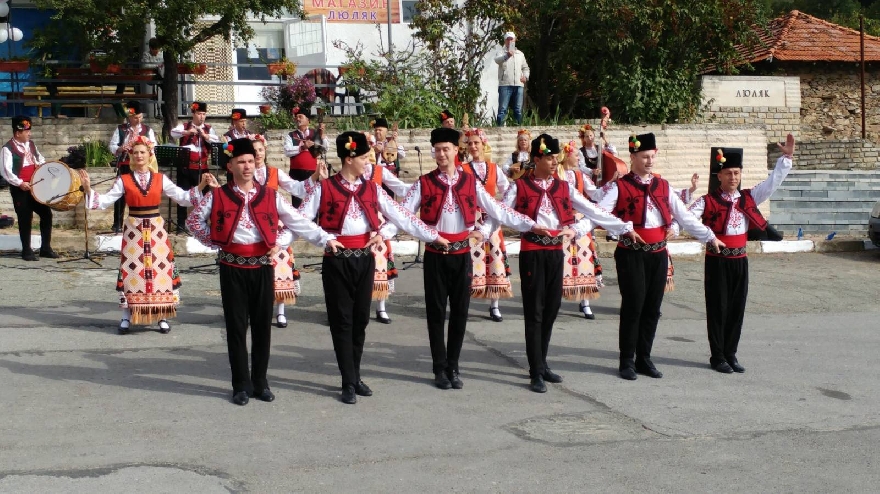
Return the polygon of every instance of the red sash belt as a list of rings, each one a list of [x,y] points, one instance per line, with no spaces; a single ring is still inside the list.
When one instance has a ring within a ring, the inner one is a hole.
[[[345,235],[337,236],[336,239],[339,242],[346,248],[353,249],[360,249],[364,248],[369,241],[371,237],[370,233],[366,233],[361,235]]]
[[[635,226],[634,231],[643,238],[644,244],[638,244],[626,245],[631,243],[628,238],[621,240],[618,244],[619,248],[634,250],[644,250],[647,252],[659,252],[665,250],[665,242],[667,231],[666,227],[644,228]]]
[[[28,165],[22,167],[19,171],[18,176],[22,181],[26,182],[30,182],[36,170],[36,165]]]
[[[231,243],[223,247],[222,250],[226,252],[244,257],[250,257],[261,256],[267,254],[269,249],[267,249],[265,244],[261,242],[257,243],[251,244],[237,244]]]
[[[714,252],[707,248],[706,255],[718,257],[733,258],[742,258],[747,256],[746,250],[747,240],[747,233],[735,235],[716,235],[717,239],[727,245],[719,252]]]
[[[550,244],[542,242],[537,242],[533,241],[533,237],[524,233],[520,235],[521,242],[520,251],[556,250],[562,250],[562,243],[554,244]],[[560,234],[561,230],[548,230],[550,237],[556,237]]]
[[[471,232],[470,229],[459,233],[452,233],[438,232],[440,236],[452,243],[465,241]],[[425,251],[442,254],[459,254],[470,253],[470,248],[467,246],[456,250],[444,251],[436,248],[433,244],[429,243],[425,245]]]

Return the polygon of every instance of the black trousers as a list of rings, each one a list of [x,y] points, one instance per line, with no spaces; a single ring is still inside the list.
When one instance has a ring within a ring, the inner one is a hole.
[[[530,377],[537,377],[543,374],[547,366],[546,360],[553,327],[561,305],[563,286],[563,272],[564,254],[562,250],[520,251],[519,261],[525,325],[525,338]]]
[[[302,181],[306,180],[314,174],[314,170],[290,169],[289,172],[290,177],[298,181]],[[291,195],[291,203],[294,208],[298,208],[303,201],[302,199]],[[309,218],[310,220],[313,218]]]
[[[650,358],[665,288],[668,263],[668,253],[664,250],[653,252],[639,251],[618,247],[615,252],[615,258],[619,287],[622,299],[619,327],[619,341],[621,365],[633,365],[634,357],[640,359]]]
[[[704,278],[704,288],[707,318],[707,331],[711,355],[710,363],[714,365],[724,361],[735,360],[741,334],[748,289],[748,257],[736,258],[728,258],[706,255],[705,259]]]
[[[273,266],[262,266],[255,268],[246,268],[236,267],[221,263],[219,269],[222,302],[227,331],[228,354],[232,373],[232,385],[234,393],[242,391],[258,394],[268,388],[267,371],[270,353],[272,309],[274,301]],[[248,367],[247,336],[249,321],[251,330],[251,373]]]
[[[121,227],[124,216],[126,205],[124,194],[114,204],[113,228]],[[117,166],[117,177],[131,173],[130,172],[130,165],[126,164]]]
[[[51,208],[36,201],[33,197],[30,191],[24,191],[10,184],[9,188],[17,218],[20,238],[23,253],[28,253],[32,251],[31,246],[31,234],[32,230],[33,214],[35,213],[40,217],[41,250],[46,250],[51,249],[51,244],[52,224],[53,216]]]
[[[178,167],[177,184],[181,189],[188,190],[194,187],[197,187],[201,180],[201,175],[208,170],[193,170],[186,167]],[[184,227],[186,222],[188,207],[177,205],[177,223],[178,227]]]
[[[342,380],[342,385],[353,385],[360,381],[360,367],[365,339],[365,330],[370,320],[370,308],[375,266],[374,256],[351,258],[324,256],[322,264],[322,277],[325,300],[334,349]]]
[[[472,261],[469,251],[462,254],[443,254],[427,251],[424,254],[424,272],[423,276],[428,332],[433,364],[433,372],[451,371],[459,369],[459,359],[466,329],[470,298],[470,288],[472,276]],[[447,301],[449,305],[448,342],[444,344],[444,325],[446,317]]]

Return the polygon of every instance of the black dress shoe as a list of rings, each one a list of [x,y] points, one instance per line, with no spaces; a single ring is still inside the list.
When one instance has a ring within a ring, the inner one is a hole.
[[[49,248],[50,249],[40,249],[39,254],[41,258],[47,258],[56,259],[60,257],[53,249]]]
[[[553,372],[552,370],[545,366],[544,372],[543,373],[543,377],[544,381],[551,383],[557,384],[563,382],[563,377]]]
[[[447,373],[448,378],[450,382],[452,389],[463,389],[463,383],[460,377],[458,370],[452,370]]]
[[[499,309],[497,307],[493,307],[491,308],[490,309],[490,319],[495,322],[502,322],[503,318],[501,314]]]
[[[734,372],[739,373],[743,373],[745,372],[745,368],[735,359],[729,359],[728,363]]]
[[[130,323],[129,319],[121,319],[120,324],[118,327],[118,334],[121,335],[125,335],[129,334],[130,330]]]
[[[286,328],[288,325],[288,323],[285,315],[281,314],[277,314],[276,317],[277,327],[282,328]]]
[[[383,324],[390,324],[392,321],[388,315],[386,311],[382,311],[378,310],[376,312],[376,321]]]
[[[662,378],[663,374],[658,370],[656,368],[650,359],[637,359],[635,363],[635,368],[636,372],[656,379]]]
[[[536,377],[532,377],[530,382],[529,389],[534,392],[539,393],[547,393],[547,388],[544,379],[541,375]]]
[[[435,373],[434,383],[437,388],[444,390],[450,389],[452,385],[448,377],[444,371]]]
[[[716,370],[718,372],[728,374],[733,373],[734,369],[725,361],[718,362],[720,363],[711,364],[712,369]]]
[[[160,320],[158,324],[159,328],[159,332],[162,334],[168,334],[171,330],[170,324],[169,324],[167,320],[163,319],[161,320]]]
[[[354,386],[355,393],[360,396],[372,396],[373,392],[361,379]]]
[[[342,389],[341,397],[341,401],[346,404],[356,404],[357,400],[356,393],[354,385],[345,385]]]
[[[579,307],[580,311],[583,313],[585,318],[590,320],[594,320],[595,316],[592,312],[589,306],[582,303],[581,303]]]
[[[249,401],[248,393],[245,391],[234,392],[232,399],[232,403],[242,406],[247,405]]]
[[[627,366],[619,368],[619,374],[622,379],[633,381],[637,379],[637,376],[635,368],[631,366]]]
[[[258,393],[254,392],[254,397],[262,401],[266,402],[270,402],[274,401],[275,395],[270,391],[271,390],[267,388],[262,390],[262,391]]]
[[[37,261],[37,257],[33,251],[23,251],[22,254],[22,259],[26,261]]]

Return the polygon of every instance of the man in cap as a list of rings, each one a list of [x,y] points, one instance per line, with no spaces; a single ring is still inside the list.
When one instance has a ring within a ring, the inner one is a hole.
[[[633,231],[632,221],[625,222],[600,209],[582,195],[568,182],[555,176],[560,149],[558,140],[547,134],[541,134],[531,142],[530,156],[535,168],[511,184],[505,193],[503,202],[518,212],[531,218],[538,226],[547,230],[549,234],[526,233],[522,235],[519,260],[522,289],[526,347],[532,391],[543,393],[547,391],[545,382],[562,383],[562,377],[552,371],[546,362],[553,326],[559,311],[563,294],[564,254],[562,249],[564,238],[572,239],[576,234],[586,234],[593,227],[593,222],[618,235],[625,235],[633,241],[642,240]],[[583,214],[585,218],[576,224],[575,212]]]
[[[274,298],[274,269],[271,263],[274,253],[291,242],[290,231],[316,245],[325,246],[334,251],[341,246],[335,238],[304,217],[272,188],[261,186],[253,179],[255,167],[255,151],[251,139],[237,139],[224,144],[224,151],[230,158],[228,165],[234,181],[208,193],[190,215],[186,223],[194,237],[208,247],[217,248],[222,302],[226,326],[229,359],[232,372],[233,403],[246,406],[251,396],[270,403],[275,397],[268,386],[267,373],[270,350],[271,323]],[[247,335],[249,321],[251,330],[251,372],[248,365]]]
[[[318,129],[310,128],[310,108],[296,107],[292,110],[295,117],[297,128],[285,136],[283,144],[284,155],[290,158],[290,167],[289,174],[291,178],[300,181],[305,181],[317,170],[317,155],[321,148],[325,150],[329,148],[329,141],[325,134],[325,128],[323,122]],[[297,197],[292,197],[291,202],[294,207],[299,207],[303,200]]]
[[[317,216],[319,227],[335,235],[344,248],[334,252],[326,250],[322,265],[322,278],[328,317],[335,352],[342,379],[342,402],[349,404],[355,404],[358,396],[372,396],[372,390],[361,380],[360,367],[365,338],[365,330],[370,318],[370,308],[375,266],[375,260],[372,249],[393,236],[396,226],[427,243],[449,246],[434,228],[429,227],[386,194],[377,183],[363,177],[369,162],[367,154],[370,150],[366,136],[359,132],[344,132],[336,138],[337,156],[343,161],[340,172],[322,181],[312,189],[300,209],[306,218]],[[379,213],[388,221],[383,225]]]
[[[179,146],[188,148],[190,152],[188,163],[178,169],[177,183],[180,188],[187,190],[198,185],[201,179],[202,174],[208,172],[211,150],[211,143],[219,142],[219,138],[210,124],[205,123],[207,112],[207,104],[203,102],[193,102],[190,106],[192,117],[190,122],[180,123],[170,131],[171,137],[179,140]],[[187,208],[183,206],[177,206],[177,233],[187,233],[185,225],[187,214]]]
[[[31,235],[33,216],[36,212],[40,219],[41,245],[39,253],[40,257],[53,258],[59,257],[51,247],[52,221],[52,210],[47,206],[36,201],[31,192],[30,181],[37,168],[46,161],[30,139],[31,131],[31,119],[24,116],[17,116],[12,119],[13,136],[0,150],[0,172],[9,185],[10,192],[17,217],[20,239],[22,247],[22,258],[26,261],[37,261],[36,257],[31,247]]]
[[[518,126],[522,124],[522,107],[525,83],[529,80],[530,71],[523,53],[514,47],[516,36],[512,31],[504,34],[504,50],[497,55],[494,59],[498,65],[499,95],[499,102],[497,120],[497,126],[503,126],[510,105]]]
[[[117,126],[113,133],[108,141],[108,149],[116,157],[117,177],[130,173],[130,158],[131,144],[140,137],[148,139],[155,147],[158,143],[154,131],[147,125],[143,123],[143,113],[141,103],[133,99],[126,104],[126,122]],[[126,204],[123,196],[114,204],[113,233],[120,233]]]
[[[777,144],[782,153],[769,177],[751,189],[739,190],[742,168],[742,153],[725,153],[723,148],[719,148],[713,159],[713,167],[721,184],[719,188],[697,199],[689,208],[692,214],[700,218],[727,247],[720,250],[706,249],[704,269],[704,285],[707,320],[707,331],[710,349],[710,367],[721,373],[744,372],[745,368],[739,363],[736,354],[741,334],[748,289],[749,275],[746,247],[749,228],[765,230],[768,224],[756,206],[769,199],[791,170],[795,143],[793,136],[789,133],[785,142]]]
[[[237,108],[232,110],[230,115],[231,125],[230,129],[222,136],[225,143],[236,139],[243,138],[254,139],[254,135],[248,131],[248,119],[246,109]]]
[[[455,123],[456,123],[454,115],[448,109],[444,109],[439,115],[440,127],[452,129],[455,129]]]
[[[619,369],[620,377],[627,380],[635,380],[638,372],[653,378],[661,378],[662,374],[654,365],[650,357],[667,279],[668,256],[665,239],[673,234],[673,219],[682,225],[692,236],[716,249],[724,248],[724,244],[716,238],[715,234],[688,211],[679,197],[673,193],[668,182],[652,173],[656,159],[657,149],[654,133],[630,136],[629,145],[631,168],[630,173],[604,186],[599,206],[623,220],[632,222],[636,233],[642,238],[643,242],[621,237],[614,254],[622,300],[621,304],[619,330],[620,364]]]
[[[438,128],[431,131],[431,143],[434,148],[437,168],[421,177],[410,189],[403,203],[404,207],[413,212],[420,211],[420,219],[438,231],[450,243],[449,247],[433,243],[426,243],[424,258],[424,285],[428,331],[433,363],[434,383],[439,389],[463,388],[459,370],[459,358],[466,328],[469,305],[472,268],[470,241],[482,242],[492,230],[491,222],[486,221],[481,230],[476,230],[476,208],[480,208],[490,217],[505,225],[522,232],[532,230],[536,226],[533,220],[496,201],[485,189],[473,174],[461,172],[454,162],[461,134],[456,129]],[[449,316],[448,343],[444,344],[444,329],[447,301],[450,308]],[[545,229],[535,229],[537,233],[547,234]]]

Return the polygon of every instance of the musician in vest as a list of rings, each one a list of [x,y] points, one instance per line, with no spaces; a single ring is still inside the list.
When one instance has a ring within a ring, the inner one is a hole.
[[[456,123],[455,118],[453,113],[447,109],[440,112],[439,117],[440,123],[440,127],[452,129],[455,129]]]
[[[770,198],[791,170],[795,144],[793,136],[789,133],[785,143],[777,143],[782,154],[767,179],[750,189],[739,191],[742,167],[742,154],[725,155],[721,149],[715,159],[721,165],[718,174],[721,186],[709,194],[702,196],[691,205],[690,210],[727,245],[719,251],[707,249],[705,254],[704,283],[708,338],[711,355],[710,366],[720,373],[744,372],[745,368],[737,360],[737,350],[741,335],[748,290],[749,274],[746,249],[747,233],[750,228],[766,229],[767,225],[757,206]]]
[[[125,201],[129,209],[129,216],[124,220],[121,250],[121,260],[116,284],[122,316],[118,328],[118,334],[128,334],[132,325],[150,325],[158,323],[160,333],[167,334],[171,329],[168,320],[174,318],[179,305],[181,280],[177,269],[170,239],[165,228],[165,222],[158,212],[163,194],[181,206],[190,207],[198,203],[202,197],[201,190],[207,186],[219,186],[214,176],[204,172],[198,186],[186,191],[174,185],[172,181],[160,173],[152,172],[148,167],[153,151],[153,143],[146,136],[139,136],[129,145],[127,154],[130,160],[130,172],[119,175],[107,194],[100,194],[91,189],[89,177],[85,170],[80,170],[84,190],[86,194],[86,206],[90,209],[105,209],[121,200]]]
[[[284,155],[290,159],[290,167],[289,174],[291,178],[301,181],[305,180],[314,173],[317,168],[317,153],[313,154],[312,150],[329,149],[329,141],[324,134],[325,129],[323,122],[317,130],[310,128],[310,109],[303,107],[297,107],[292,110],[295,116],[297,128],[285,136],[283,144]],[[291,200],[293,207],[299,207],[303,201],[299,198],[294,196]],[[318,131],[322,134],[319,140]]]
[[[130,152],[132,143],[142,137],[151,142],[154,148],[158,143],[154,131],[147,125],[143,123],[143,111],[139,101],[134,100],[128,102],[126,106],[126,123],[118,125],[108,141],[108,149],[116,158],[117,175],[121,176],[130,173]],[[113,225],[113,233],[120,233],[126,204],[125,198],[121,197],[114,206]]]
[[[475,298],[490,299],[489,317],[497,323],[503,321],[499,306],[499,298],[513,298],[513,293],[509,279],[510,271],[503,234],[499,228],[494,230],[481,242],[471,244],[472,267],[471,296]],[[473,174],[493,199],[498,194],[504,195],[509,183],[500,166],[487,160],[485,149],[489,144],[484,130],[476,128],[465,131],[471,162],[460,164],[464,172]],[[478,210],[477,224],[481,225],[488,219],[482,210]]]
[[[438,128],[431,131],[431,143],[435,151],[437,166],[435,170],[422,176],[410,189],[403,203],[404,207],[413,212],[420,211],[421,220],[439,231],[450,243],[449,248],[431,243],[426,244],[424,258],[424,286],[428,332],[432,356],[435,387],[442,389],[460,389],[464,386],[460,376],[459,359],[466,328],[470,297],[472,266],[470,251],[471,240],[481,244],[498,225],[492,226],[489,220],[477,229],[477,208],[481,208],[489,218],[495,218],[501,223],[519,231],[530,231],[535,225],[534,221],[495,200],[472,173],[459,172],[455,159],[460,133],[454,129]],[[449,317],[448,342],[444,345],[444,326],[447,302],[450,308]]]
[[[248,131],[248,119],[246,109],[236,108],[231,111],[230,117],[231,125],[229,130],[222,135],[223,142],[228,142],[236,139],[243,138],[254,139],[254,134]]]
[[[594,130],[590,124],[585,124],[579,129],[578,134],[582,147],[579,149],[578,164],[583,172],[589,174],[594,181],[598,178],[602,170],[598,170],[598,161],[599,145],[595,140]],[[615,155],[617,154],[616,148],[612,143],[605,142],[605,150]]]
[[[341,171],[320,183],[309,195],[300,209],[307,218],[317,214],[319,226],[333,235],[345,247],[335,252],[325,251],[322,267],[322,278],[328,317],[335,351],[342,380],[341,400],[348,404],[355,404],[358,396],[372,396],[372,391],[361,379],[360,367],[369,315],[375,268],[373,249],[383,244],[400,228],[427,243],[446,247],[450,244],[433,229],[404,209],[375,183],[363,177],[367,166],[369,146],[366,137],[358,132],[344,132],[336,138],[337,155],[342,161]],[[388,221],[383,225],[379,214]]]
[[[395,175],[399,175],[400,165],[400,160],[405,158],[406,152],[403,145],[399,144],[397,131],[389,132],[388,121],[384,118],[380,117],[371,122],[371,124],[376,139],[376,143],[374,147],[377,157],[381,157],[387,146],[391,145],[396,147],[397,151],[397,158],[394,162],[393,167],[390,171]]]
[[[230,157],[228,168],[233,172],[233,181],[208,193],[188,217],[187,225],[193,236],[206,246],[219,249],[218,256],[221,296],[226,326],[228,351],[232,376],[232,402],[238,405],[247,405],[250,396],[270,403],[275,397],[268,384],[267,373],[270,354],[272,307],[274,300],[274,270],[272,263],[273,256],[292,241],[292,233],[318,246],[325,246],[334,251],[341,246],[335,238],[304,217],[273,189],[261,185],[254,180],[255,166],[255,148],[249,139],[237,139],[225,144],[224,152]],[[251,332],[251,371],[248,364],[247,334],[249,321]]]
[[[284,171],[274,167],[266,166],[266,138],[260,134],[254,134],[251,139],[255,150],[255,160],[254,181],[261,185],[277,191],[282,188],[294,197],[305,198],[308,192],[318,181],[327,176],[326,167],[320,164],[309,180],[303,181],[294,180]],[[300,273],[296,267],[294,253],[291,245],[284,249],[280,249],[273,258],[274,274],[274,292],[277,305],[276,318],[276,325],[280,328],[287,328],[286,309],[286,304],[295,304],[296,298],[300,292]]]
[[[392,321],[388,313],[386,304],[388,299],[395,291],[395,279],[399,276],[396,268],[390,240],[383,243],[378,245],[373,251],[375,259],[375,274],[372,295],[377,304],[375,316],[377,322],[389,325]],[[363,178],[376,183],[391,196],[405,196],[411,185],[405,183],[392,173],[390,169],[396,159],[396,147],[386,147],[382,157],[375,157],[375,149],[372,145],[368,154],[368,164],[365,169]],[[375,136],[371,134],[364,134],[369,143],[375,143]]]
[[[563,244],[564,261],[563,286],[563,298],[567,300],[575,300],[579,302],[579,311],[589,320],[596,319],[590,307],[590,300],[599,298],[599,289],[604,286],[602,282],[602,268],[598,258],[597,248],[595,243],[591,224],[589,229],[585,235],[578,234],[572,241]],[[561,161],[562,172],[560,177],[570,184],[578,192],[594,202],[599,191],[591,179],[589,174],[580,169],[578,161],[580,152],[574,140],[564,145]],[[576,218],[582,218],[581,213],[576,213]]]
[[[8,184],[17,218],[19,234],[22,248],[21,258],[26,261],[36,261],[37,257],[31,247],[31,237],[33,214],[36,213],[40,219],[41,246],[39,252],[40,257],[51,258],[59,258],[51,246],[53,211],[47,206],[37,201],[32,195],[30,181],[37,168],[46,161],[30,138],[32,124],[29,117],[17,116],[12,119],[13,136],[0,150],[0,171]]]
[[[169,132],[172,137],[179,140],[179,145],[190,149],[190,156],[188,164],[178,169],[177,183],[179,187],[187,190],[199,183],[202,174],[208,171],[211,154],[211,143],[219,142],[219,138],[210,124],[205,123],[207,112],[207,105],[203,102],[193,102],[190,107],[192,117],[191,121],[179,124]],[[185,224],[187,217],[187,208],[183,206],[177,206],[177,233],[187,233]]]
[[[522,285],[526,351],[529,364],[530,390],[543,394],[547,390],[545,382],[560,383],[563,378],[550,369],[547,359],[552,330],[561,305],[563,290],[564,255],[561,247],[566,240],[570,242],[578,234],[585,235],[594,222],[619,235],[626,235],[634,241],[641,241],[633,231],[632,223],[622,221],[595,206],[567,182],[556,175],[557,157],[560,151],[558,140],[547,134],[541,134],[531,142],[531,160],[535,165],[535,169],[512,183],[505,194],[504,203],[532,219],[546,234],[530,233],[521,236],[519,267]],[[584,215],[584,220],[578,222],[575,217],[576,211]]]
[[[657,147],[654,133],[631,136],[629,144],[631,171],[626,175],[604,186],[599,206],[625,221],[631,221],[644,242],[640,243],[626,238],[621,238],[614,253],[621,297],[619,332],[620,362],[619,371],[621,378],[635,381],[638,372],[653,378],[662,378],[662,373],[656,369],[650,358],[665,289],[668,260],[666,245],[667,237],[672,235],[672,220],[676,220],[695,238],[718,249],[725,245],[686,208],[679,197],[673,193],[668,182],[652,173],[656,162]]]
[[[521,174],[522,169],[529,163],[530,159],[531,133],[526,129],[521,129],[517,131],[516,145],[515,150],[507,157],[502,167],[505,174],[512,178],[518,178]]]

